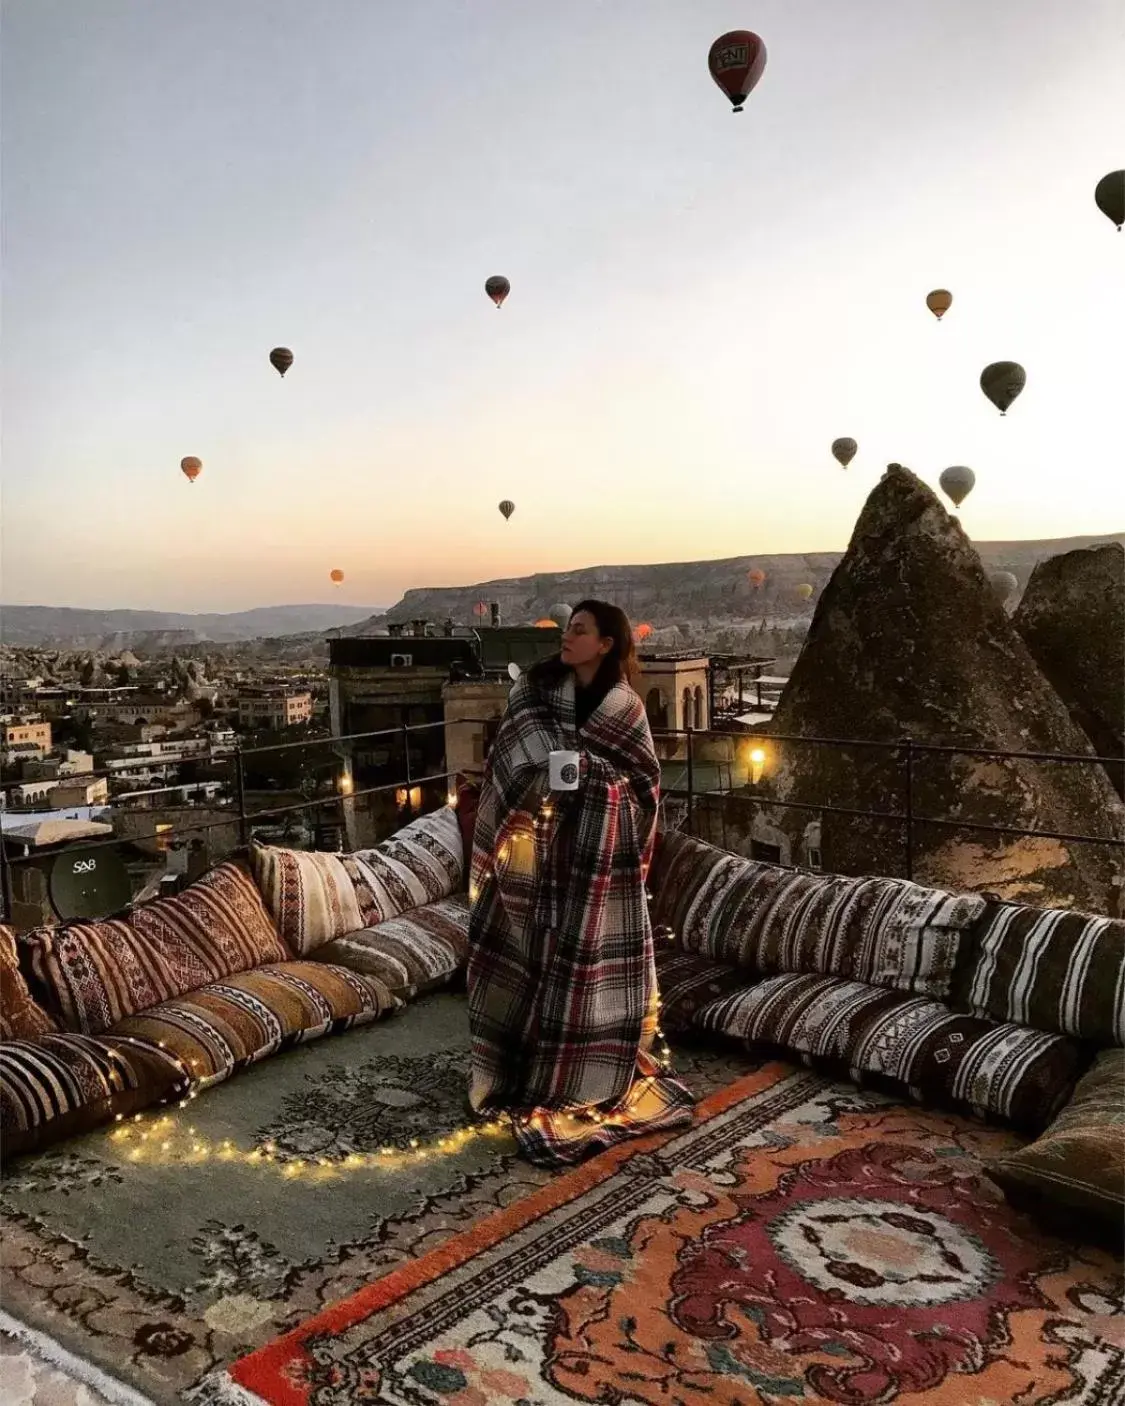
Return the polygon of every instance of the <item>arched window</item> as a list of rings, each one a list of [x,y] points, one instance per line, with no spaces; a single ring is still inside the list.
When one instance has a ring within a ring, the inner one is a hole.
[[[693,699],[690,687],[683,690],[682,702],[683,728],[693,728],[695,725],[694,718]]]
[[[704,729],[708,726],[708,720],[705,715],[704,696],[703,690],[701,686],[697,685],[694,691],[695,719],[695,728]]]

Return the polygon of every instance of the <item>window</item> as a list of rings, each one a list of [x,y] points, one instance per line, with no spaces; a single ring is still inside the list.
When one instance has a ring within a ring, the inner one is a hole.
[[[704,696],[702,686],[696,685],[694,692],[695,727],[701,729],[705,728],[707,724],[707,720],[705,716],[704,701]]]
[[[657,687],[648,691],[645,703],[646,714],[652,731],[666,731],[668,726],[667,704],[661,691]]]
[[[810,848],[808,851],[808,867],[815,869],[820,869],[823,867],[822,860],[822,853],[820,848]]]
[[[751,859],[761,862],[779,864],[781,863],[781,847],[752,839],[751,844]]]
[[[168,852],[171,847],[171,834],[174,826],[170,823],[157,823],[155,827],[155,835],[156,847],[159,852]]]
[[[693,718],[693,702],[690,688],[685,688],[682,697],[682,711],[683,719],[682,726],[685,728],[693,728],[695,725]]]

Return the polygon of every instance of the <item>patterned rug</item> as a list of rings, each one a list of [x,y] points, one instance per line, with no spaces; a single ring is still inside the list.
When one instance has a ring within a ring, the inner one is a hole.
[[[0,1183],[0,1251],[4,1310],[73,1355],[166,1406],[214,1370],[296,1326],[323,1308],[543,1186],[553,1174],[527,1165],[506,1133],[465,1134],[469,1036],[464,995],[440,993],[411,1004],[401,1015],[275,1056],[204,1093],[166,1123],[146,1114],[139,1123],[69,1141],[40,1155],[12,1161]],[[678,1070],[701,1097],[758,1065],[744,1054],[696,1049],[678,1054]],[[24,1384],[33,1364],[21,1351],[0,1367]]]
[[[998,1406],[1002,1403],[1109,1405],[1125,1401],[1125,1298],[1119,1261],[1040,1235],[979,1173],[980,1161],[1011,1142],[1010,1135],[960,1117],[918,1110],[775,1063],[709,1098],[694,1128],[611,1150],[420,1260],[389,1274],[208,1382],[195,1401],[334,1406],[371,1402],[417,1406],[561,1406],[574,1401],[729,1406],[792,1401],[869,1406]]]

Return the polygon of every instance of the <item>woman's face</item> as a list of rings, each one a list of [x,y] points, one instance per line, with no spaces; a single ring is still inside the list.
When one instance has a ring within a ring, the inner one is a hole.
[[[596,620],[589,612],[579,611],[572,615],[563,636],[561,655],[562,661],[573,668],[596,661],[608,653],[612,646],[612,639],[600,636]]]

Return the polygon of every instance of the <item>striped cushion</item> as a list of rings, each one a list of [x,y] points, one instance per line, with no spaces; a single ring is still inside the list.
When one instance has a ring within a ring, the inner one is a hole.
[[[401,1005],[377,978],[321,963],[291,961],[232,976],[122,1021],[113,1031],[168,1051],[199,1088],[221,1081],[237,1070],[284,1048],[377,1019]]]
[[[374,848],[347,855],[324,854],[261,846],[252,849],[252,865],[259,887],[285,941],[295,953],[306,957],[325,944],[445,897],[461,888],[465,867],[460,828],[455,809],[447,806],[416,820]]]
[[[35,1041],[7,1041],[0,1045],[0,1135],[5,1156],[32,1151],[143,1108],[182,1095],[188,1085],[179,1066],[161,1052],[113,1035],[95,1038],[72,1034],[48,1034]]]
[[[1029,1025],[1041,1030],[1071,1035],[1102,1046],[1125,1045],[1125,921],[1078,912],[1045,909],[990,901],[976,932],[976,962],[968,977],[965,1005],[972,1013]]]
[[[940,999],[948,996],[962,936],[984,910],[985,900],[977,894],[956,895],[891,877],[855,878],[790,869],[741,858],[679,835],[667,835],[650,886],[654,886],[653,922],[671,926],[681,947],[757,973],[822,973]]]
[[[658,990],[660,994],[660,1015],[661,1027],[666,1035],[681,1035],[691,1030],[698,1012],[721,996],[747,985],[747,973],[735,967],[679,950],[668,941],[661,942],[658,930],[655,954]]]
[[[27,947],[31,969],[65,1028],[87,1034],[100,1034],[127,1016],[231,974],[289,957],[248,871],[236,862],[222,864],[175,896],[140,905],[123,918],[92,923],[74,923],[58,929],[40,929],[20,939]]]
[[[53,1020],[33,998],[19,966],[15,934],[11,928],[0,924],[0,1040],[32,1040],[56,1030]]]
[[[1068,1038],[952,1012],[943,1004],[833,977],[793,974],[776,976],[714,1002],[697,1015],[698,1027],[752,1043],[768,1043],[814,1058],[846,1063],[855,1079],[907,1090],[916,1100],[965,1107],[979,1115],[993,1115],[1030,1129],[1041,1129],[1071,1092],[1082,1058],[1081,1048]]]
[[[138,906],[124,918],[41,929],[20,939],[27,947],[31,969],[66,1028],[94,1035],[112,1027],[123,1017],[227,975],[267,962],[285,960],[288,955],[249,873],[239,864],[226,862],[177,895]]]
[[[394,994],[406,999],[447,984],[466,962],[469,909],[467,896],[458,894],[337,939],[317,949],[313,960],[329,962],[377,977]]]
[[[1068,1210],[1077,1213],[1066,1228],[1080,1227],[1083,1216],[1092,1215],[1112,1236],[1119,1253],[1125,1229],[1125,1049],[1104,1050],[1080,1082],[1070,1100],[1038,1140],[989,1164],[985,1169],[1010,1196],[1022,1203],[1030,1201],[1042,1219],[1044,1211]]]

